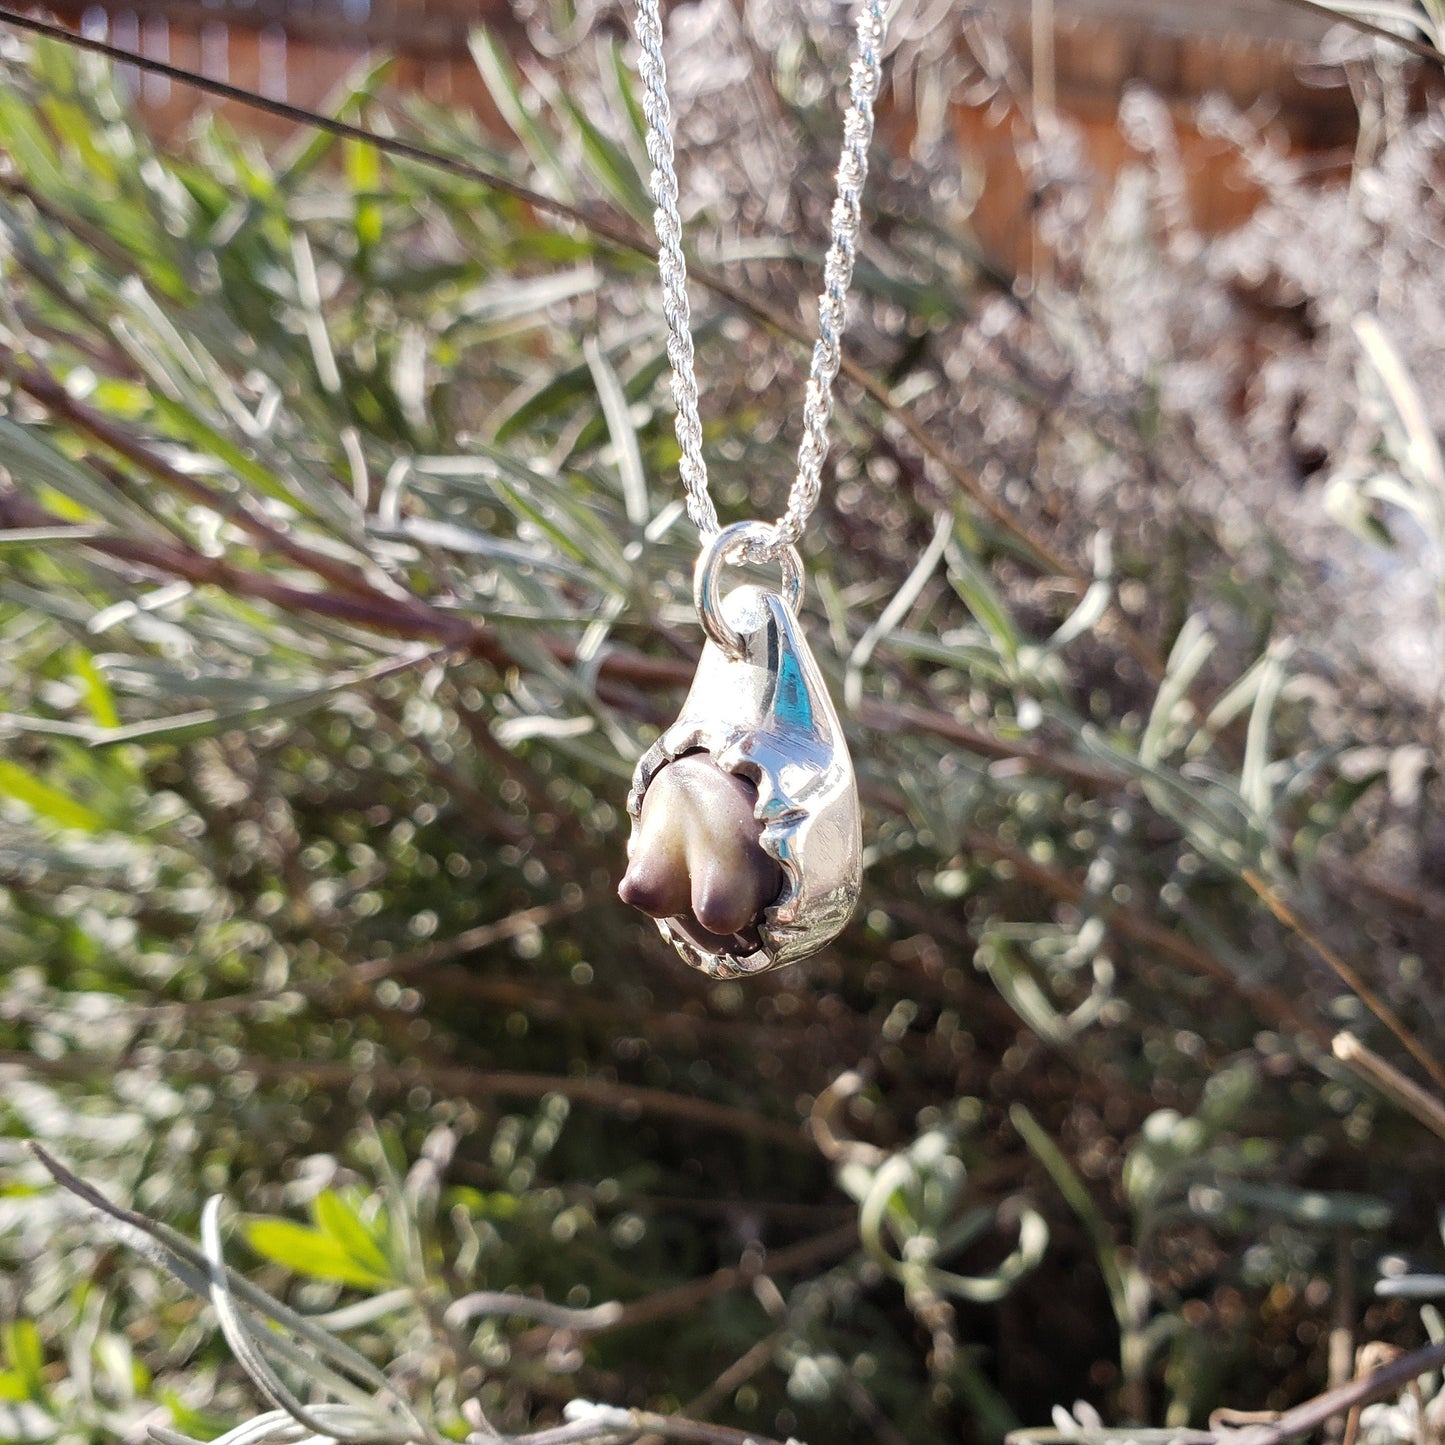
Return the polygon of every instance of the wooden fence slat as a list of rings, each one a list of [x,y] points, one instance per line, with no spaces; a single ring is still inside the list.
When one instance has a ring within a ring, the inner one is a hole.
[[[1225,146],[1202,139],[1192,125],[1193,105],[1206,94],[1221,93],[1243,107],[1269,96],[1281,132],[1297,150],[1332,153],[1353,140],[1356,115],[1347,88],[1303,83],[1296,70],[1325,26],[1317,19],[1264,0],[1121,0],[1057,0],[1052,63],[1057,107],[1082,128],[1089,159],[1107,177],[1133,158],[1115,124],[1124,87],[1140,80],[1165,97],[1178,128],[1181,162],[1196,223],[1208,231],[1228,228],[1246,216],[1257,200]],[[370,54],[396,53],[392,87],[474,110],[488,133],[505,136],[504,127],[467,49],[468,30],[484,22],[520,48],[524,43],[507,0],[53,0],[49,9],[97,34],[108,24],[111,42],[307,108],[316,108]],[[994,104],[981,111],[955,105],[952,124],[965,156],[985,179],[972,223],[984,245],[1007,264],[1026,264],[1033,253],[1036,203],[1017,158],[1020,119]],[[177,135],[209,99],[123,66],[121,72],[159,134]],[[1025,71],[1029,60],[1029,0],[990,0]],[[219,109],[236,126],[273,136],[288,132],[287,122],[228,102]]]

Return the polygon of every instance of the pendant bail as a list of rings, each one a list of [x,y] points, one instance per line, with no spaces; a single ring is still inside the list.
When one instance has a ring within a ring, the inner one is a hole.
[[[732,659],[740,659],[746,652],[746,642],[724,617],[720,592],[720,573],[723,566],[765,557],[776,561],[782,574],[782,589],[778,594],[796,619],[805,590],[803,564],[795,545],[779,545],[777,527],[760,521],[744,521],[724,528],[705,540],[695,565],[693,592],[694,603],[706,635]]]

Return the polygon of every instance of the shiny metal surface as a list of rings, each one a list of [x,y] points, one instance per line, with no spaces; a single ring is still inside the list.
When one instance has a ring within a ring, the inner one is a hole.
[[[803,433],[798,452],[797,471],[784,513],[767,533],[747,541],[749,560],[764,561],[797,541],[819,498],[844,327],[861,223],[861,197],[866,177],[889,7],[885,0],[863,0],[856,20],[856,47],[849,75],[850,103],[844,118],[844,139],[836,174],[837,194],[830,216],[831,239],[823,270],[824,288],[819,298],[818,333],[803,402]],[[669,328],[668,350],[676,408],[675,427],[681,453],[679,468],[690,516],[705,540],[718,531],[718,517],[709,492],[702,442],[681,219],[659,0],[638,0],[636,17],[643,107],[647,124],[646,147],[652,164],[651,181],[664,314]]]
[[[719,573],[726,563],[744,560],[749,544],[767,545],[775,535],[774,526],[756,521],[746,521],[731,525],[704,541],[694,568],[694,603],[707,636],[731,657],[740,659],[745,653],[745,643],[726,621],[721,610]],[[776,560],[782,574],[782,600],[795,619],[798,613],[804,592],[804,574],[801,559],[795,547],[786,546],[777,555]]]
[[[712,640],[705,646],[693,684],[679,717],[637,763],[628,805],[633,824],[631,853],[647,787],[664,767],[686,753],[704,749],[721,768],[753,781],[759,793],[754,816],[763,824],[761,847],[782,866],[784,890],[755,923],[761,946],[746,954],[709,953],[686,935],[673,919],[659,920],[659,927],[688,964],[717,979],[748,975],[795,962],[818,950],[842,929],[857,902],[862,872],[860,813],[854,771],[838,718],[796,617],[778,593],[744,584],[723,597],[718,608],[725,636],[736,636],[741,648],[734,657]]]

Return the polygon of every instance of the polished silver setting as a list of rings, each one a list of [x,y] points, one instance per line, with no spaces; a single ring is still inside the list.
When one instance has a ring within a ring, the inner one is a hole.
[[[775,524],[747,523],[722,531],[707,485],[701,428],[659,0],[637,0],[637,26],[661,284],[681,458],[679,468],[688,510],[704,543],[694,578],[694,598],[708,640],[682,714],[638,763],[628,804],[633,821],[629,857],[637,844],[644,795],[656,775],[686,752],[705,751],[719,768],[752,781],[759,793],[754,816],[762,825],[761,848],[780,865],[784,881],[780,895],[737,940],[738,952],[710,953],[679,927],[680,918],[658,923],[686,962],[715,978],[739,977],[794,962],[814,952],[841,931],[856,903],[861,881],[860,813],[854,772],[838,718],[797,620],[804,576],[795,545],[819,498],[850,286],[858,245],[863,191],[884,47],[887,0],[861,0],[822,294],[803,410],[803,434],[786,508]],[[719,578],[725,563],[773,561],[782,572],[782,592],[743,585],[722,598]]]
[[[724,564],[740,561],[750,555],[749,547],[768,546],[775,534],[775,528],[757,520],[735,524],[715,534],[703,544],[694,568],[693,597],[700,621],[707,636],[732,658],[741,658],[745,651],[745,643],[723,617],[720,596],[720,574]],[[795,548],[790,545],[778,552],[775,559],[781,572],[782,599],[795,619],[799,613],[804,591],[804,574],[801,559]]]
[[[760,946],[746,954],[713,954],[700,947],[668,918],[657,922],[685,962],[716,979],[750,975],[798,961],[817,951],[840,932],[855,907],[861,884],[862,851],[859,803],[853,766],[835,709],[793,610],[778,592],[743,584],[718,601],[698,670],[679,717],[638,762],[628,803],[636,842],[644,795],[653,779],[672,761],[692,751],[705,750],[720,768],[750,780],[759,792],[754,816],[762,823],[761,848],[782,867],[783,892],[754,923]],[[725,532],[699,559],[698,574],[721,563],[727,551]]]

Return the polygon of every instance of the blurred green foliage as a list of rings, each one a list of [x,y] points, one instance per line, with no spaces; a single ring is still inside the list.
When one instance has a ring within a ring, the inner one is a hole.
[[[502,1430],[555,1420],[576,1395],[819,1441],[986,1439],[1081,1397],[1112,1418],[1202,1424],[1217,1405],[1279,1406],[1323,1384],[1331,1325],[1384,1259],[1428,1262],[1444,1172],[1424,1124],[1329,1051],[1344,1026],[1407,1070],[1438,1060],[1441,889],[1430,868],[1439,694],[1403,692],[1327,632],[1319,558],[1182,479],[1237,421],[1181,399],[1181,382],[1251,324],[1226,275],[1193,266],[1144,206],[1060,247],[1057,278],[1010,296],[976,263],[936,157],[880,159],[853,354],[874,385],[847,385],[825,506],[808,538],[811,631],[845,710],[869,811],[866,903],[836,949],[788,976],[717,985],[690,974],[614,899],[630,766],[673,707],[697,646],[686,586],[694,548],[676,495],[663,328],[653,302],[640,126],[621,46],[602,32],[527,73],[485,36],[473,48],[516,147],[419,101],[392,124],[606,221],[605,234],[467,178],[308,133],[272,154],[210,119],[174,154],[156,150],[101,66],[49,43],[6,55],[0,86],[0,467],[0,958],[1,1440],[133,1438],[150,1422],[208,1439],[255,1412],[204,1308],[78,1216],[22,1147],[39,1140],[120,1204],[194,1234],[211,1193],[244,1209],[235,1247],[259,1283],[348,1337],[443,1438],[466,1435],[470,1399]],[[715,488],[725,517],[771,512],[788,479],[802,352],[759,315],[791,316],[817,276],[789,246],[823,233],[833,112],[798,76],[835,62],[799,22],[765,80],[798,169],[697,102],[695,235],[730,239],[699,273],[698,343]],[[1370,506],[1372,547],[1408,512],[1439,560],[1438,397],[1377,321],[1307,296],[1313,331],[1278,345],[1358,393],[1358,425],[1331,440],[1330,487]],[[581,1329],[457,1305],[502,1290],[581,1311],[618,1300],[622,1313]],[[1411,1343],[1424,1328],[1400,1287],[1358,1310],[1359,1336]],[[1140,325],[1150,303],[1224,318],[1207,338]],[[362,78],[337,113],[381,124],[384,67]],[[1329,358],[1362,325],[1358,380]],[[1389,138],[1443,155],[1438,129]],[[1160,200],[1167,157],[1140,143]]]

